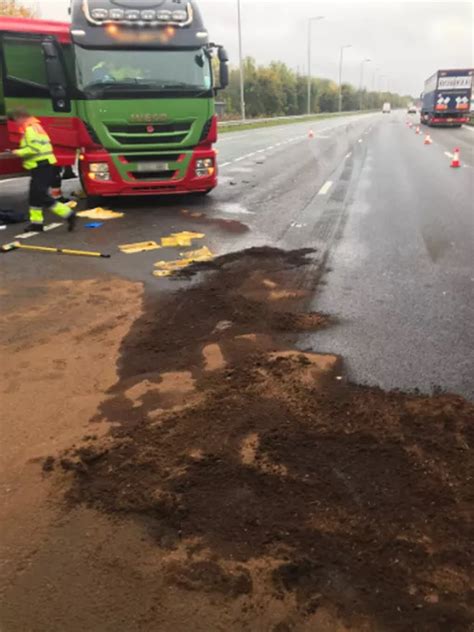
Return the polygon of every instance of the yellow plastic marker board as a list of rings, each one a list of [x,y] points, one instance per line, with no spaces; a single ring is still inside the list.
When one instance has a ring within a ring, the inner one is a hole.
[[[192,232],[188,231],[184,231],[179,233],[174,233],[169,236],[161,238],[161,243],[162,247],[188,247],[192,245],[192,240],[197,239],[202,239],[206,236],[201,233]]]
[[[188,260],[192,262],[200,262],[213,260],[214,256],[207,246],[202,248],[194,251],[189,251],[184,253],[180,253],[180,256],[184,257]]]
[[[118,246],[121,252],[128,254],[133,254],[142,252],[153,251],[162,247],[154,241],[149,241],[147,242],[142,242],[122,245]]]
[[[98,208],[86,210],[77,213],[78,217],[91,219],[96,220],[106,220],[120,218],[124,217],[124,213],[121,213],[112,211],[98,207]]]

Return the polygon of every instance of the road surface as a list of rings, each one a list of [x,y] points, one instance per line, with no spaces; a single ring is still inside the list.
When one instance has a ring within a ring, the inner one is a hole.
[[[387,388],[418,389],[429,393],[435,386],[474,398],[474,267],[473,262],[474,216],[473,210],[474,128],[429,130],[434,144],[425,147],[422,137],[406,126],[406,113],[395,112],[390,115],[372,114],[224,134],[219,141],[220,185],[208,198],[110,200],[109,207],[126,213],[125,219],[112,221],[96,231],[81,228],[71,237],[62,228],[27,242],[111,251],[114,255],[110,262],[70,259],[15,252],[1,259],[3,279],[82,278],[110,272],[147,283],[148,289],[169,287],[170,280],[158,280],[151,275],[157,254],[124,255],[116,252],[116,245],[153,239],[182,230],[203,230],[206,244],[216,256],[254,246],[274,246],[285,249],[313,248],[328,271],[312,306],[337,318],[339,324],[325,331],[300,338],[300,348],[331,351],[344,357],[351,380]],[[2,206],[18,208],[25,206],[24,181],[1,183]],[[461,148],[462,169],[450,169],[453,148]],[[5,243],[19,231],[11,227],[1,235]],[[159,259],[173,259],[177,252],[161,251]]]
[[[474,300],[472,183],[474,138],[471,130],[432,130],[432,145],[406,126],[405,113],[360,115],[325,121],[232,133],[219,140],[220,187],[207,198],[110,200],[110,208],[126,214],[91,230],[82,219],[75,234],[68,234],[65,225],[24,242],[110,252],[112,259],[87,259],[21,251],[1,255],[0,392],[2,417],[0,621],[4,632],[199,632],[261,630],[276,632],[398,632],[466,632],[472,628],[472,496]],[[120,254],[117,245],[154,240],[182,231],[199,231],[196,247],[207,246],[217,258],[212,272],[200,271],[190,278],[156,278],[152,273],[157,260],[176,260],[186,247],[169,247],[141,254]],[[25,181],[0,183],[1,207],[26,208]],[[462,169],[449,168],[455,146],[461,148]],[[20,230],[12,226],[0,233],[6,243]],[[435,386],[452,393],[430,395]]]

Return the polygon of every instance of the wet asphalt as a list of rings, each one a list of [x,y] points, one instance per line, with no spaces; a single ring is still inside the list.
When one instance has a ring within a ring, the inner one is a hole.
[[[254,246],[274,246],[287,249],[310,247],[316,250],[314,258],[326,272],[311,308],[332,314],[338,321],[331,329],[301,338],[300,348],[341,354],[349,379],[385,388],[418,389],[430,393],[435,386],[474,398],[474,215],[473,204],[474,132],[469,128],[429,130],[434,144],[425,147],[423,139],[406,126],[407,117],[403,111],[389,115],[369,114],[225,134],[219,140],[220,186],[206,198],[141,198],[108,201],[108,208],[126,213],[122,219],[110,220],[97,229],[86,229],[82,219],[76,233],[68,234],[64,226],[24,243],[102,251],[113,255],[111,259],[86,259],[15,251],[1,256],[1,282],[28,285],[56,279],[79,279],[114,274],[145,283],[148,291],[176,289],[186,282],[155,278],[152,274],[155,261],[177,259],[183,249],[168,248],[148,253],[126,255],[118,252],[117,245],[152,240],[185,230],[204,233],[204,239],[194,242],[196,248],[206,245],[216,256]],[[0,182],[0,207],[26,209],[25,180]],[[464,167],[451,170],[449,155],[459,146]],[[0,234],[2,244],[11,241],[22,229],[10,226]],[[66,184],[69,190],[77,188],[75,181]]]

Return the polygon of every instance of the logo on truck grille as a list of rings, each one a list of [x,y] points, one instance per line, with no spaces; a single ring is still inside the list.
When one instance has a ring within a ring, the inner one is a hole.
[[[133,123],[150,123],[167,121],[169,119],[168,115],[163,113],[159,114],[153,113],[144,113],[146,114],[136,113],[138,114],[133,114],[129,117],[129,121]]]

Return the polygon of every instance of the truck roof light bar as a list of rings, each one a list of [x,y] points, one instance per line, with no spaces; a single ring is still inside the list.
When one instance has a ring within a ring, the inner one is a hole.
[[[171,10],[165,9],[158,10],[150,9],[124,9],[114,8],[110,9],[98,7],[92,9],[89,4],[89,0],[84,0],[84,14],[89,22],[97,26],[102,26],[108,24],[143,26],[167,26],[186,27],[193,23],[193,9],[191,3],[187,3],[186,9]]]

